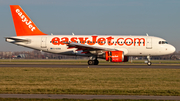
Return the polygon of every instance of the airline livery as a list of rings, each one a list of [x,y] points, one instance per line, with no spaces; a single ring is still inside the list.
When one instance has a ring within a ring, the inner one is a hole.
[[[67,55],[86,56],[89,57],[88,65],[98,65],[99,62],[98,59],[99,58],[105,59],[106,61],[113,62],[127,62],[129,56],[147,56],[147,65],[150,66],[151,64],[150,60],[150,56],[155,56],[171,54],[175,52],[175,47],[169,44],[163,39],[158,37],[150,36],[128,36],[118,35],[114,36],[104,35],[73,35],[75,34],[69,35],[48,35],[40,31],[36,25],[33,22],[27,15],[19,5],[10,5],[11,13],[12,11],[12,16],[14,23],[16,34],[18,36],[12,37],[6,37],[6,41],[14,44],[34,49],[46,52],[54,53],[58,54]]]

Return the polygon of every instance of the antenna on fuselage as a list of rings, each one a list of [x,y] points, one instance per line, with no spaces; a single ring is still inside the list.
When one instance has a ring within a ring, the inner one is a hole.
[[[147,32],[146,35],[147,36],[149,36]]]
[[[72,34],[73,35],[74,35],[73,31]]]
[[[53,33],[50,34],[53,35]]]

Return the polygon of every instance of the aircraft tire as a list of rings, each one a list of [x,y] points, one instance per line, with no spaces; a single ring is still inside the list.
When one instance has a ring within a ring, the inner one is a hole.
[[[94,60],[94,65],[98,65],[99,63],[99,61],[98,60]]]
[[[147,64],[148,66],[152,66],[150,65],[152,64],[149,60]]]
[[[94,60],[89,60],[88,63],[88,65],[94,65]]]

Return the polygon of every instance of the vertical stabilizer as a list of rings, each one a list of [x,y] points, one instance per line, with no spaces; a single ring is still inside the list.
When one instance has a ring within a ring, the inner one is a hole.
[[[25,36],[40,35],[48,35],[44,33],[39,30],[39,29],[28,16],[19,5],[10,5],[10,9],[11,9],[12,16],[14,23],[16,34],[18,36]]]

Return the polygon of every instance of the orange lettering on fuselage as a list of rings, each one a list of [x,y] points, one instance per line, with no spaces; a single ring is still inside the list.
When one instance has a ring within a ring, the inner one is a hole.
[[[52,44],[55,45],[60,45],[61,43],[59,38],[58,37],[54,37],[51,41]]]
[[[106,38],[107,40],[108,45],[113,45],[113,43],[111,43],[111,40],[115,38],[113,38],[111,36]]]
[[[63,45],[69,42],[69,39],[66,37],[61,38],[62,42],[61,40],[61,45]]]
[[[127,46],[131,46],[133,41],[132,38],[126,38],[125,41],[124,41]],[[129,45],[127,42],[127,40],[131,40]]]
[[[145,46],[145,39],[143,38],[134,38],[134,47],[135,45],[136,40],[138,40],[139,44],[138,43],[139,47],[142,39],[143,41],[143,46]]]
[[[87,36],[85,39],[82,37],[77,38],[79,39],[81,44],[85,44],[87,39],[89,38]]]
[[[54,45],[65,45],[70,42],[76,43],[80,42],[82,44],[92,45],[98,44],[99,45],[104,45],[106,44],[110,46],[115,45],[124,46],[122,45],[131,46],[137,46],[135,45],[140,46],[142,42],[144,47],[145,45],[145,38],[123,38],[121,37],[116,39],[118,40],[114,41],[115,38],[111,36],[105,38],[103,37],[99,37],[98,39],[98,36],[91,36],[91,40],[90,41],[89,37],[70,37],[72,38],[64,37],[60,38],[56,37],[52,38],[51,43]]]
[[[101,37],[101,38],[98,39],[97,42],[99,45],[104,45],[106,40],[106,39]]]
[[[124,39],[124,38],[118,38],[117,40],[117,44],[120,46],[124,45],[124,42],[121,41],[121,45],[119,42],[119,40],[125,40]]]
[[[88,40],[87,43],[89,45],[94,45],[96,42],[97,36],[92,36],[92,41]]]
[[[71,42],[76,43],[77,43],[77,37],[72,37],[71,40]]]

